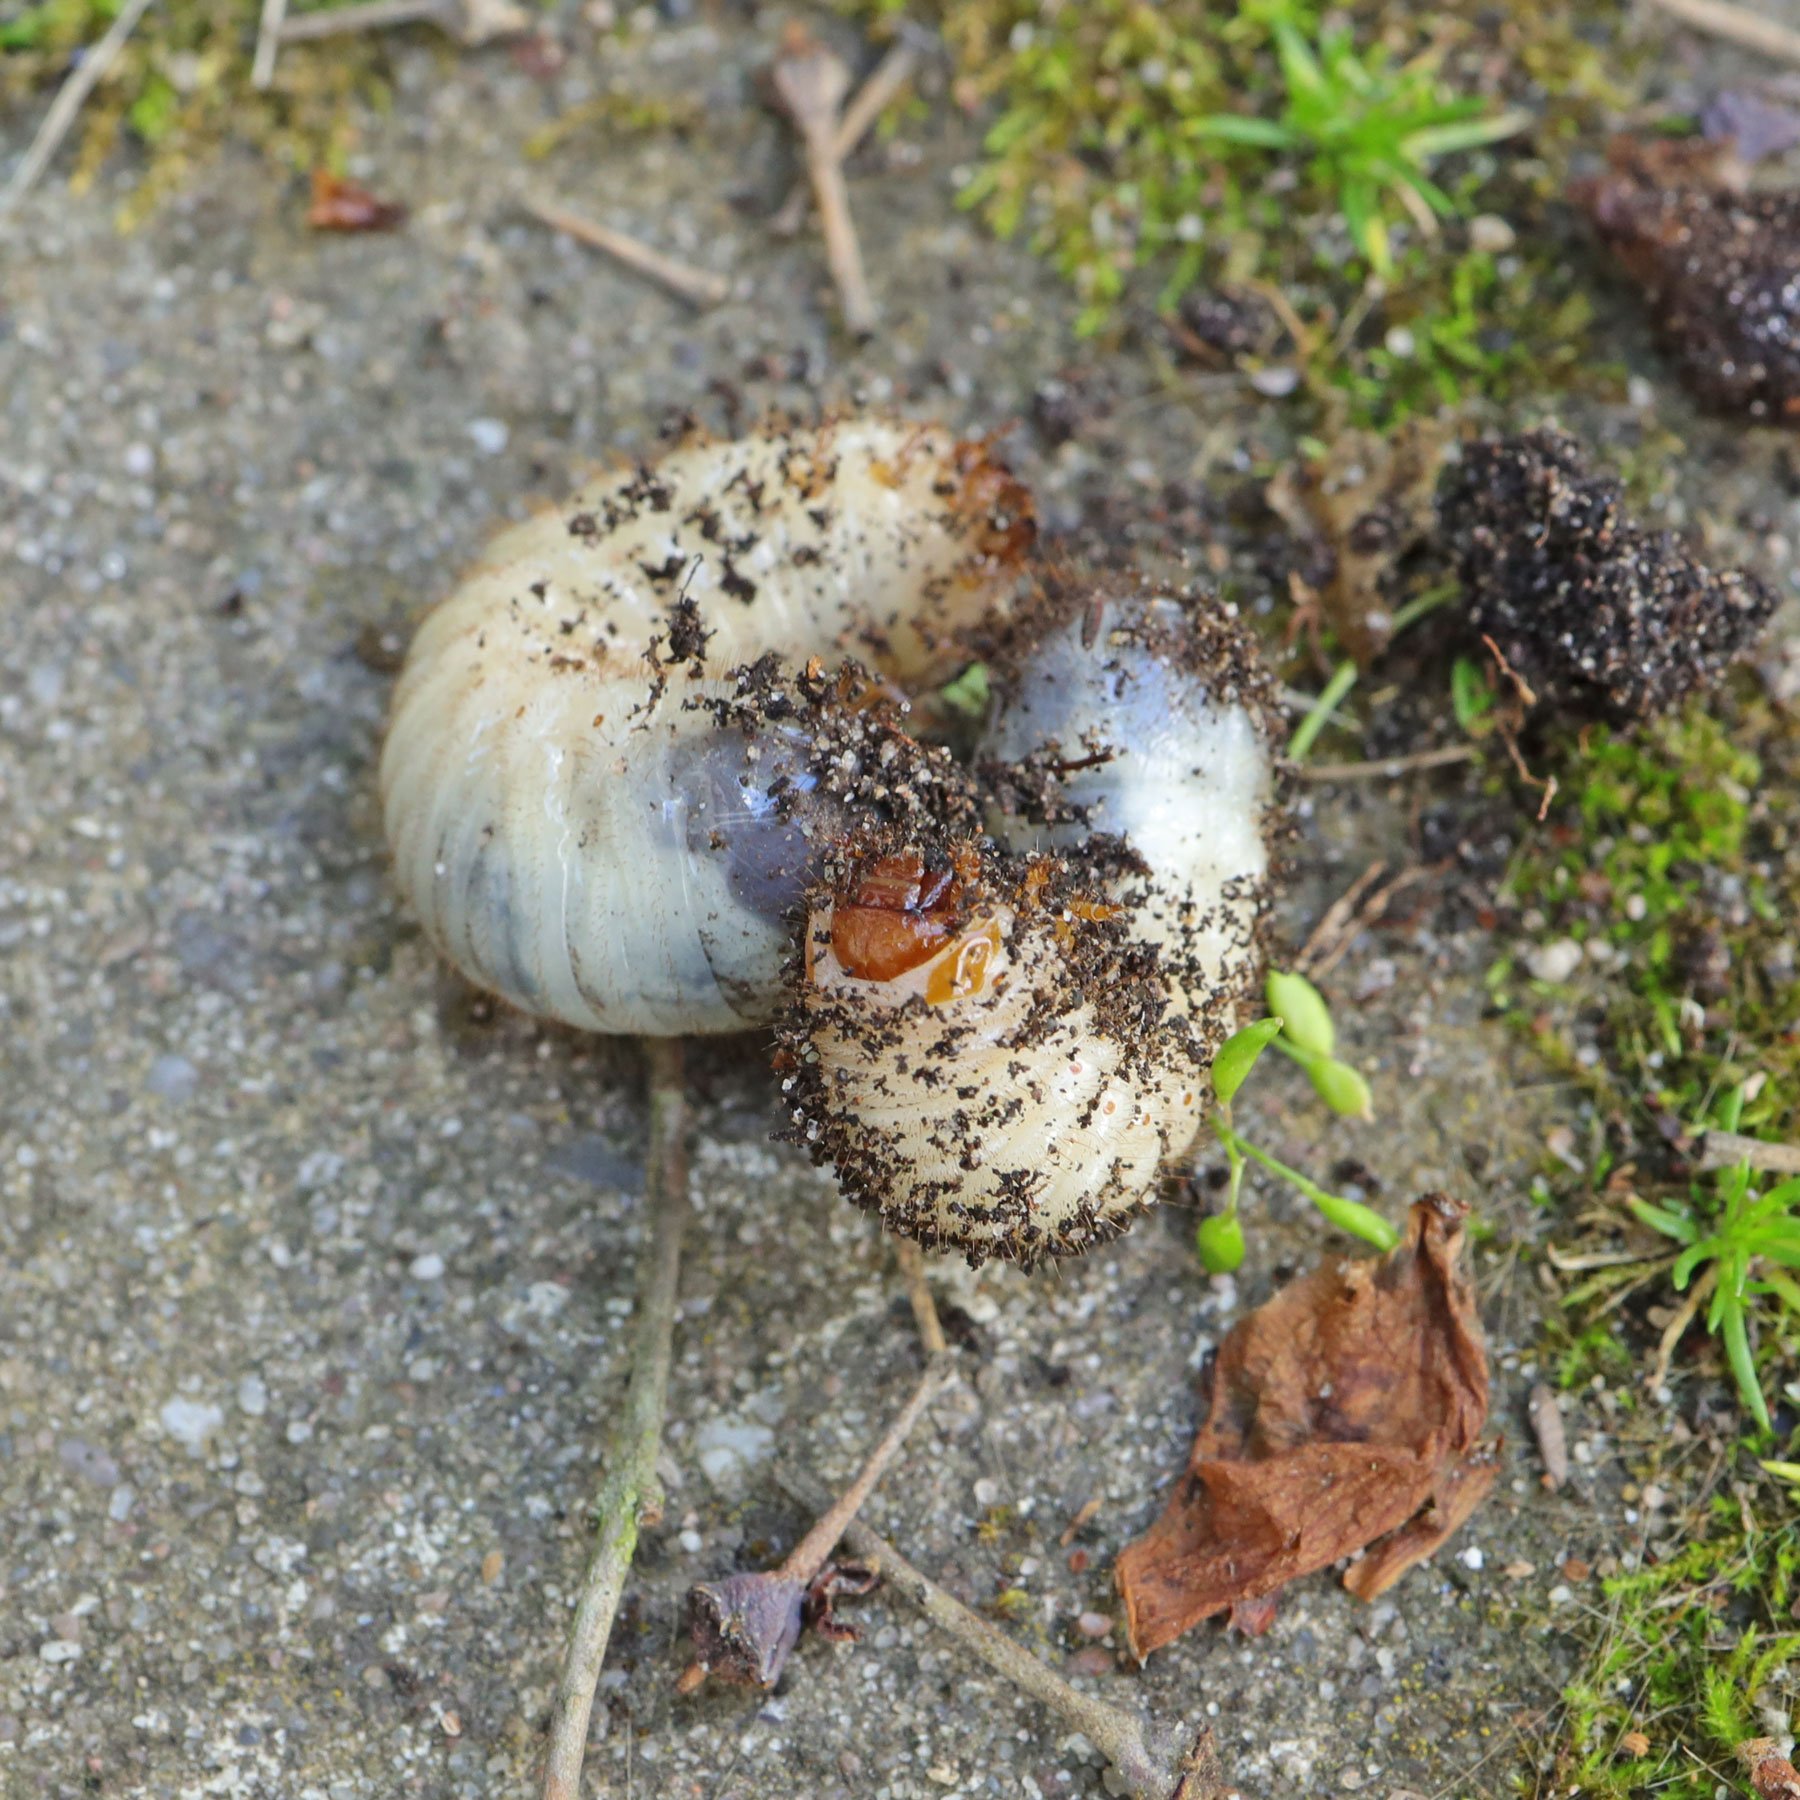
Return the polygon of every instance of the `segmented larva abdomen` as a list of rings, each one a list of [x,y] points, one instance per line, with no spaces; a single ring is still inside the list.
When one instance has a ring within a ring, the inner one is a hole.
[[[859,883],[809,920],[804,987],[787,1035],[796,1068],[783,1084],[802,1139],[819,1159],[833,1162],[848,1197],[880,1214],[885,1225],[930,1247],[956,1247],[975,1264],[994,1256],[1029,1264],[1078,1252],[1121,1229],[1150,1196],[1163,1166],[1191,1143],[1204,1110],[1205,1048],[1185,1018],[1168,1006],[1166,980],[1157,956],[1131,937],[1125,910],[1097,900],[1063,863],[1000,857],[957,897],[943,940],[917,945],[930,954],[906,968],[905,924],[884,924],[879,902],[891,897],[892,865],[904,855],[866,865]],[[895,931],[902,943],[883,954]]]
[[[1031,530],[1028,500],[980,446],[900,421],[860,418],[838,424],[684,444],[653,465],[597,479],[566,504],[502,533],[475,572],[422,623],[397,686],[380,772],[386,824],[401,891],[441,950],[473,981],[533,1013],[601,1032],[667,1034],[727,1031],[766,1020],[779,998],[792,909],[814,870],[804,825],[777,820],[779,792],[808,785],[808,746],[775,726],[752,735],[722,727],[705,707],[737,692],[727,673],[775,653],[790,660],[788,679],[810,658],[856,655],[903,684],[926,673],[940,649],[998,602]],[[764,689],[785,678],[769,664]]]
[[[1000,793],[1036,811],[994,822],[1010,848],[978,858],[966,846],[891,839],[852,861],[814,902],[798,999],[783,1025],[792,1134],[836,1168],[848,1196],[922,1243],[1030,1263],[1079,1252],[1120,1230],[1154,1195],[1159,1175],[1190,1148],[1203,1115],[1211,1060],[1255,983],[1274,829],[1272,693],[1240,625],[1208,601],[1104,588],[1089,606],[1023,621],[1026,649],[1005,659],[1004,697],[985,744]]]

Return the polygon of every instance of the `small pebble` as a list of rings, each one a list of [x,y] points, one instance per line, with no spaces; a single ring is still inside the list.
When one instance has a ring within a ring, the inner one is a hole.
[[[1517,241],[1516,232],[1505,219],[1493,214],[1480,214],[1471,219],[1469,226],[1469,241],[1472,249],[1494,255],[1502,254],[1513,249]]]
[[[1553,984],[1566,983],[1583,961],[1582,945],[1570,938],[1562,938],[1529,951],[1525,959],[1528,972],[1536,979]]]
[[[478,418],[470,422],[467,428],[467,434],[479,452],[486,456],[498,456],[505,451],[510,440],[509,427],[502,421],[490,418]]]
[[[225,1416],[221,1407],[184,1398],[169,1400],[161,1409],[159,1418],[165,1432],[194,1453],[199,1453],[204,1447],[208,1438],[223,1425]]]

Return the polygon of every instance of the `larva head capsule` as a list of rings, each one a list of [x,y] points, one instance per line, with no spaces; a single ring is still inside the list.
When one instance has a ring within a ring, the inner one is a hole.
[[[1191,1143],[1201,1117],[1206,1047],[1173,1006],[1159,952],[1132,932],[1130,914],[1063,858],[1013,856],[965,841],[935,846],[888,836],[849,860],[815,900],[803,945],[803,982],[781,1030],[791,1136],[836,1168],[847,1197],[926,1246],[959,1248],[975,1264],[994,1256],[1027,1264],[1079,1252],[1120,1231],[1151,1195],[1159,1169]]]

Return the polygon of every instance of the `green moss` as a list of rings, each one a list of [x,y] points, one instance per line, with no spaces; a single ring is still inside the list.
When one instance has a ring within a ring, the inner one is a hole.
[[[1739,1791],[1732,1750],[1739,1741],[1765,1733],[1758,1716],[1759,1700],[1772,1701],[1784,1715],[1793,1709],[1800,1642],[1792,1611],[1800,1577],[1800,1530],[1783,1498],[1764,1483],[1712,1499],[1664,1559],[1606,1580],[1606,1634],[1590,1666],[1564,1693],[1569,1712],[1563,1751],[1546,1791],[1625,1800],[1653,1792],[1662,1800],[1712,1800],[1716,1793]]]
[[[961,99],[993,109],[981,159],[962,195],[1003,237],[1024,233],[1075,285],[1085,330],[1107,329],[1122,299],[1143,298],[1168,311],[1194,285],[1262,296],[1278,312],[1290,338],[1279,354],[1303,365],[1306,392],[1320,408],[1368,424],[1589,373],[1586,307],[1543,224],[1567,145],[1623,94],[1605,73],[1606,54],[1593,41],[1616,17],[1610,0],[1491,9],[1479,0],[1449,0],[1425,16],[1386,0],[1354,0],[1323,25],[1316,0],[1094,0],[1075,6],[1017,0],[945,0],[928,7],[958,60]],[[1511,218],[1518,244],[1503,253],[1476,247],[1462,221],[1477,208]],[[1533,156],[1486,147],[1522,105],[1533,115]],[[845,0],[847,10],[880,20],[903,10],[888,0]]]
[[[388,90],[378,35],[288,46],[282,53],[277,86],[264,93],[254,92],[248,79],[261,0],[164,0],[148,12],[83,110],[76,134],[70,187],[82,193],[126,140],[146,153],[146,173],[121,210],[121,224],[134,225],[230,139],[246,140],[292,169],[340,165],[355,141],[355,111],[386,106]],[[0,28],[0,103],[35,106],[66,75],[72,56],[101,37],[117,11],[116,0],[42,0]]]
[[[1525,841],[1505,884],[1532,938],[1605,945],[1598,963],[1590,952],[1566,985],[1530,981],[1513,960],[1496,973],[1495,991],[1542,1040],[1578,1037],[1577,1025],[1597,1026],[1603,1057],[1585,1067],[1586,1079],[1613,1112],[1648,1128],[1658,1114],[1698,1122],[1709,1094],[1750,1080],[1745,1130],[1790,1129],[1800,1100],[1800,978],[1793,966],[1790,907],[1800,899],[1800,861],[1792,783],[1800,771],[1800,751],[1787,724],[1757,702],[1745,701],[1738,717],[1717,717],[1700,707],[1631,735],[1595,728],[1562,756],[1560,799]]]
[[[649,96],[621,90],[606,91],[565,111],[524,141],[524,154],[532,160],[542,160],[569,143],[592,138],[585,148],[590,152],[629,137],[669,131],[688,131],[703,122],[704,109],[697,100]]]

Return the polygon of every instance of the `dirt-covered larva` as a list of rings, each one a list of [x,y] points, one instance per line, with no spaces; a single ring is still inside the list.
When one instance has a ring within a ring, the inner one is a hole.
[[[1020,810],[993,820],[1008,849],[890,834],[841,862],[809,916],[798,996],[782,1027],[792,1134],[837,1170],[847,1195],[921,1243],[1028,1263],[1079,1252],[1124,1228],[1199,1129],[1211,1060],[1256,979],[1273,828],[1271,689],[1243,628],[1208,602],[1115,585],[1076,606],[1047,602],[1025,615],[1022,648],[1003,659],[1003,698],[985,744],[994,794]]]
[[[818,785],[815,749],[783,716],[781,687],[797,683],[810,659],[860,656],[880,676],[905,684],[926,677],[941,650],[1003,599],[1032,530],[1028,498],[981,445],[895,419],[860,417],[827,426],[766,429],[738,441],[690,440],[651,465],[597,479],[566,504],[502,533],[479,566],[421,625],[397,686],[380,772],[386,826],[401,891],[441,950],[471,980],[534,1013],[600,1032],[668,1035],[728,1031],[767,1020],[778,1003],[795,908],[816,868],[808,825],[782,798]],[[715,712],[739,696],[733,670],[758,669],[760,733],[722,726]],[[888,732],[887,753],[908,754]]]
[[[1080,1251],[1123,1228],[1197,1134],[1212,1058],[1254,980],[1271,861],[1273,711],[1247,632],[1212,602],[1114,579],[1025,578],[1030,499],[980,445],[878,418],[685,444],[651,466],[595,482],[565,507],[502,534],[483,565],[422,625],[399,683],[380,773],[399,882],[432,937],[468,977],[534,1013],[601,1031],[673,1035],[734,1029],[781,1015],[778,1058],[792,1134],[836,1168],[849,1196],[920,1242],[1029,1264]],[[929,681],[950,651],[985,643],[998,697],[984,741],[967,763],[913,736],[895,686]]]

